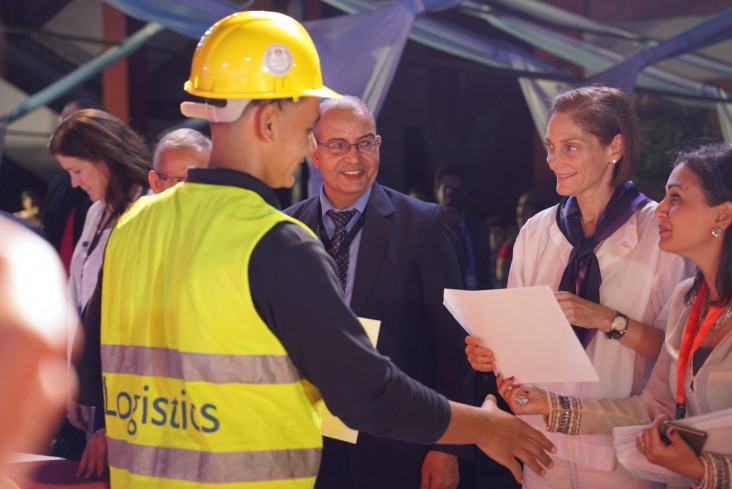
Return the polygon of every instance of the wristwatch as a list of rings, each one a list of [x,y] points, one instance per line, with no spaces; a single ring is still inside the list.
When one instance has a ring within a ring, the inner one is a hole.
[[[622,313],[616,311],[617,313],[611,324],[611,330],[605,334],[610,339],[620,340],[626,333],[628,328],[629,322],[629,317]]]

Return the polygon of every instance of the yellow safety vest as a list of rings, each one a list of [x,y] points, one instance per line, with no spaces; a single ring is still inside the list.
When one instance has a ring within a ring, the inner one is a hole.
[[[309,401],[298,372],[281,343],[254,309],[248,278],[249,261],[256,244],[276,224],[285,221],[301,224],[268,205],[257,192],[237,187],[184,182],[171,191],[139,200],[119,221],[107,244],[103,276],[101,349],[106,422],[112,488],[126,488],[311,488],[318,471],[322,444],[318,409]]]

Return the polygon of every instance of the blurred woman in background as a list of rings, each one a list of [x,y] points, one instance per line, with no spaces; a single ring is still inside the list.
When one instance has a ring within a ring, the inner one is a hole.
[[[89,196],[93,203],[87,214],[84,227],[73,253],[69,275],[69,292],[80,315],[96,286],[105,248],[109,235],[117,220],[134,201],[149,192],[148,173],[151,168],[151,154],[143,139],[123,121],[104,111],[93,109],[85,109],[73,113],[58,126],[51,138],[49,145],[49,152],[55,156],[62,168],[70,174],[72,187],[81,187]],[[88,432],[90,428],[90,418],[88,410],[70,401],[67,410],[69,421],[78,428]],[[76,330],[69,330],[67,355],[70,359]]]

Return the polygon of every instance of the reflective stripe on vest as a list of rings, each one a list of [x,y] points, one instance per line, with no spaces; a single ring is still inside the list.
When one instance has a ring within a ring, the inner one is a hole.
[[[291,479],[311,478],[317,475],[321,449],[317,448],[262,451],[212,453],[165,447],[135,445],[126,441],[110,439],[108,443],[110,458],[110,465],[119,469],[126,470],[138,475],[169,479],[186,480],[205,484],[222,483],[239,483]],[[247,467],[247,471],[242,471],[240,467]]]
[[[273,355],[220,355],[183,352],[163,348],[115,345],[101,345],[101,355],[109,360],[105,362],[105,373],[131,374],[141,376],[154,376],[217,383],[282,384],[293,383],[299,381],[299,374],[288,357]]]

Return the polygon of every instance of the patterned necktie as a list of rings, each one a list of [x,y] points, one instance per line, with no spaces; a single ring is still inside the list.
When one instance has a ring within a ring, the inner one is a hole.
[[[346,227],[358,210],[353,209],[341,212],[331,209],[326,212],[336,227],[331,240],[331,245],[328,251],[336,262],[338,274],[343,290],[345,291],[349,260],[349,249],[348,247],[339,254],[339,250],[346,237]]]

